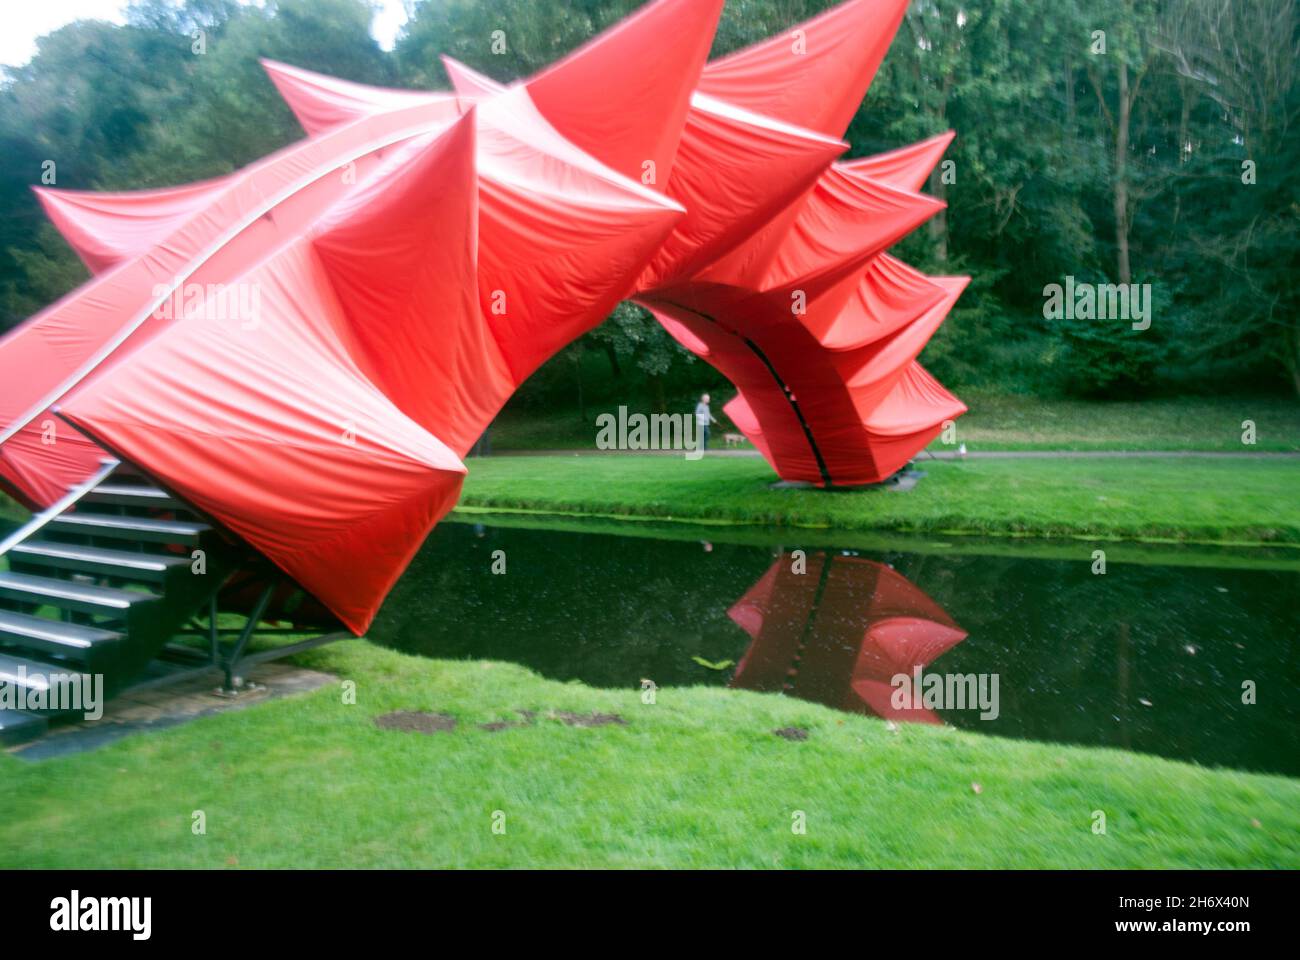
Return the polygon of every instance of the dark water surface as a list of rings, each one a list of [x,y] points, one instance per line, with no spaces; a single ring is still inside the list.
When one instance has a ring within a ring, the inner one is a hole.
[[[383,608],[369,635],[375,642],[430,657],[496,659],[520,663],[550,678],[602,687],[639,688],[643,677],[663,686],[722,685],[800,697],[847,711],[950,725],[1007,737],[1117,747],[1210,765],[1300,775],[1300,664],[1294,639],[1300,618],[1300,574],[1288,571],[1111,563],[1102,577],[1091,573],[1091,545],[1079,544],[1079,560],[807,548],[804,572],[795,572],[796,541],[758,546],[448,523],[438,526]],[[897,702],[890,679],[919,668],[926,674],[997,676],[998,716],[981,720],[980,710]],[[493,552],[505,551],[506,574],[492,574]],[[1242,703],[1245,681],[1256,684],[1256,704]]]

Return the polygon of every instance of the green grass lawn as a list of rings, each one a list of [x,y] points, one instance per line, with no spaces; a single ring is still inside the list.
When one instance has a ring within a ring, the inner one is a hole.
[[[353,640],[301,656],[301,662],[357,682],[357,704],[345,705],[335,685],[120,741],[96,751],[33,763],[0,754],[0,866],[7,867],[876,867],[1300,867],[1300,781],[1215,770],[1117,751],[1002,740],[947,728],[897,726],[784,697],[708,688],[661,689],[654,705],[642,704],[638,691],[602,691],[544,680],[520,667],[501,663],[422,660]],[[429,735],[378,729],[373,718],[394,710],[434,711],[456,717],[457,729]],[[627,724],[574,728],[546,714],[555,711],[618,713]],[[532,724],[488,733],[478,723],[518,718],[520,708],[540,714]],[[773,735],[787,726],[809,731],[802,743]],[[206,813],[206,835],[191,834],[193,811]],[[1106,835],[1091,832],[1096,810],[1106,813]],[[796,810],[806,815],[806,835],[791,832]],[[492,833],[494,810],[505,813],[505,834]]]
[[[1005,740],[945,727],[899,726],[784,697],[712,688],[663,689],[651,706],[634,690],[602,690],[548,681],[514,664],[412,658],[357,640],[303,654],[296,661],[357,682],[357,704],[345,704],[334,686],[130,737],[92,752],[34,763],[0,753],[0,867],[1059,867],[1300,867],[1300,780],[1191,766],[1122,751]],[[1300,461],[1164,459],[977,460],[921,463],[928,475],[911,493],[771,490],[772,472],[759,458],[612,456],[493,457],[469,461],[463,511],[537,511],[566,519],[594,516],[695,529],[798,526],[841,539],[868,531],[924,534],[937,542],[953,534],[1266,544],[1289,556],[1300,543]],[[395,710],[427,710],[455,717],[456,730],[428,735],[379,729],[373,718]],[[566,725],[556,711],[617,713],[626,723],[584,728]],[[535,721],[489,733],[478,724],[520,718],[520,710],[537,712]],[[772,731],[803,727],[809,739],[791,742]],[[191,814],[206,814],[207,834],[192,835]],[[806,835],[790,831],[796,810],[806,816]],[[1091,831],[1097,810],[1107,815],[1106,835]],[[505,814],[505,834],[492,831],[494,811]]]
[[[971,450],[1009,450],[1300,451],[1300,401],[1281,397],[1184,397],[1125,402],[1101,402],[970,391],[957,391],[970,410],[958,420],[956,442],[965,442]],[[590,407],[585,424],[573,409],[538,411],[507,409],[492,426],[492,441],[495,450],[593,449],[597,431],[594,421],[597,414],[617,408],[615,403]],[[1253,420],[1257,433],[1255,445],[1242,444],[1242,421]],[[719,418],[722,404],[732,393],[721,390],[713,406]],[[632,401],[629,409],[651,412]],[[931,449],[947,449],[937,439]]]
[[[30,515],[28,511],[15,502],[2,492],[0,492],[0,529],[19,524],[26,521]]]
[[[977,392],[961,396],[971,410],[957,421],[957,439],[973,450],[1006,450],[1293,451],[1300,450],[1300,403],[1292,399],[1264,397],[1175,398],[1125,402],[1098,402],[1005,395]],[[1242,422],[1251,419],[1256,425],[1256,444],[1242,444]],[[944,449],[938,441],[931,448]]]
[[[473,458],[461,501],[462,507],[536,511],[550,514],[635,517],[718,523],[749,523],[856,530],[918,531],[931,533],[1106,538],[1222,543],[1300,545],[1300,460],[1113,459],[921,461],[927,476],[910,492],[871,491],[832,493],[816,490],[772,490],[768,485],[776,478],[762,459],[713,457],[693,462],[674,456],[570,456]]]

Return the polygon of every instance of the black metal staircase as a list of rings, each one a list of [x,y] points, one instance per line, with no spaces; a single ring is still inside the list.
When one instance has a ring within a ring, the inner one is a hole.
[[[100,683],[105,700],[145,675],[200,668],[224,668],[227,686],[233,686],[233,670],[277,589],[283,590],[283,581],[263,558],[201,518],[196,511],[127,465],[107,460],[98,473],[0,542],[0,691],[11,695],[0,702],[0,743],[20,742],[42,733],[52,718],[76,711],[67,709],[75,685]],[[224,584],[237,581],[260,590],[231,656],[221,649],[218,598]],[[184,633],[206,637],[206,649],[171,642]],[[21,687],[24,703],[36,703],[34,708],[14,709]]]

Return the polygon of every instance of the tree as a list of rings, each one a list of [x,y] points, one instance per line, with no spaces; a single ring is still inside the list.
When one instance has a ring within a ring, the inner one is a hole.
[[[1199,115],[1194,135],[1187,129],[1180,140],[1187,158],[1181,192],[1196,215],[1188,220],[1186,243],[1206,265],[1192,292],[1198,306],[1194,348],[1187,352],[1196,361],[1223,355],[1240,364],[1268,358],[1285,369],[1292,389],[1300,395],[1300,302],[1294,284],[1300,265],[1300,192],[1293,172],[1300,166],[1300,91],[1297,84],[1297,65],[1300,61],[1300,19],[1292,0],[1257,0],[1248,4],[1225,0],[1184,0],[1172,6],[1160,25],[1156,40],[1192,99],[1199,98],[1213,108],[1188,111],[1189,118]]]

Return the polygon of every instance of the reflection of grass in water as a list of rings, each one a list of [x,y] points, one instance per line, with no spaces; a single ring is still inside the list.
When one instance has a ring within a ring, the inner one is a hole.
[[[459,507],[443,523],[480,523],[493,527],[607,535],[770,547],[780,543],[787,547],[851,549],[870,554],[898,552],[928,555],[1007,557],[1026,559],[1078,561],[1081,556],[1089,558],[1094,547],[1105,547],[1107,563],[1291,571],[1300,571],[1300,552],[1286,545],[1239,547],[1111,540],[1094,543],[1093,538],[1058,540],[1027,538],[960,536],[943,540],[921,533],[895,533],[867,530],[814,528],[787,528],[741,524],[710,526],[707,522],[675,523],[646,518],[606,519],[561,516],[525,511],[495,513],[491,508]]]
[[[333,686],[127,739],[91,753],[32,763],[0,755],[0,865],[59,867],[383,867],[480,866],[1197,867],[1300,866],[1300,781],[1212,770],[1127,753],[1010,741],[940,728],[903,726],[891,732],[882,720],[845,715],[795,699],[705,688],[658,690],[656,706],[642,704],[639,690],[610,692],[542,680],[522,668],[500,663],[427,661],[353,641],[303,655],[299,662],[357,682],[357,705],[345,705]],[[429,736],[377,729],[372,718],[398,709],[449,713],[459,721],[456,731]],[[628,723],[583,730],[545,717],[549,711],[619,713]],[[488,733],[478,723],[519,719],[518,709],[538,711],[535,724]],[[207,813],[208,835],[192,836],[189,816],[197,808]],[[809,740],[793,743],[771,733],[790,726],[809,730]],[[1108,835],[1091,834],[1093,810],[1106,811]],[[808,835],[790,833],[794,810],[807,812]],[[506,813],[506,835],[490,830],[496,809]]]
[[[771,490],[772,472],[759,458],[714,458],[693,462],[670,456],[571,456],[499,457],[471,461],[461,501],[465,506],[501,509],[521,508],[563,514],[888,531],[1035,537],[1092,537],[1227,544],[1300,544],[1300,460],[1115,459],[922,461],[926,476],[914,490],[904,493],[880,491],[829,494],[818,490]]]

